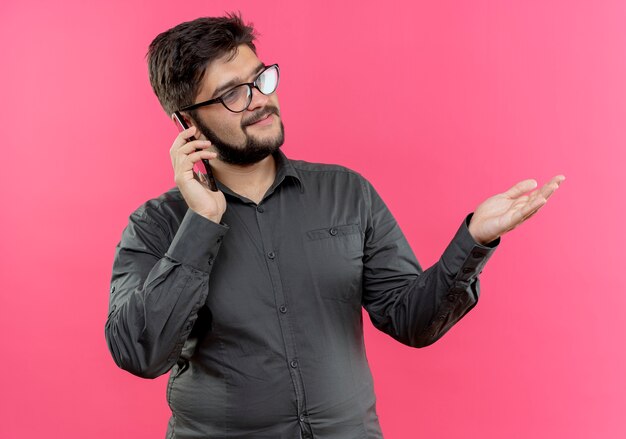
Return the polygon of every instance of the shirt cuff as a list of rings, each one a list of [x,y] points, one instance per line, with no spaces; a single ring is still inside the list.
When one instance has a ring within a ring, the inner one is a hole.
[[[441,259],[445,272],[449,279],[456,281],[469,282],[478,276],[482,271],[487,262],[500,243],[500,237],[485,245],[476,242],[469,232],[468,226],[473,213],[470,213],[465,219],[452,240],[444,252]]]
[[[223,238],[230,228],[225,225],[216,223],[198,214],[191,209],[188,209],[173,240],[170,245],[168,250],[165,255],[173,260],[193,267],[201,271],[210,272],[212,265],[221,245]]]

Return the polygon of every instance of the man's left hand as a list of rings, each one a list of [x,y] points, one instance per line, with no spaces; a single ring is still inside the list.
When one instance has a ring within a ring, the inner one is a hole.
[[[537,181],[533,179],[521,181],[507,191],[489,198],[477,207],[471,219],[468,230],[476,242],[484,245],[494,240],[518,226],[532,216],[546,203],[549,198],[565,179],[564,175],[557,175],[542,187],[524,195],[537,187]]]

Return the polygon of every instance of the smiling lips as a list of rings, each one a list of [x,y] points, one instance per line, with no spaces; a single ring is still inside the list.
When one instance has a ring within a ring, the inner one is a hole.
[[[271,113],[270,112],[267,116],[260,120],[254,123],[249,125],[250,126],[262,126],[271,124],[273,121],[273,114]]]

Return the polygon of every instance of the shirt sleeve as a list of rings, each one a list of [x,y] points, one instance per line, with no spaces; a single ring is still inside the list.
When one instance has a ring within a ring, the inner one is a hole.
[[[109,312],[105,328],[105,335],[110,352],[118,366],[136,375],[146,378],[154,378],[167,372],[176,362],[198,316],[198,312],[206,300],[212,264],[228,227],[213,222],[188,209],[173,239],[169,238],[157,220],[152,218],[149,210],[136,211],[131,217],[116,248],[111,283]]]
[[[472,215],[468,215],[459,228],[438,262],[423,272],[400,228],[380,197],[368,182],[364,181],[365,198],[369,206],[365,231],[364,269],[363,274],[363,304],[375,327],[402,343],[414,347],[422,347],[432,344],[440,338],[471,309],[476,305],[479,295],[479,283],[478,276],[500,242],[500,238],[486,245],[475,242],[467,228]]]

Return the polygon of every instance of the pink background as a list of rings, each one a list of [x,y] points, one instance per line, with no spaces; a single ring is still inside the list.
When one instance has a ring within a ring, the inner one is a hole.
[[[507,235],[483,274],[480,305],[434,346],[414,351],[365,325],[368,353],[375,380],[381,423],[387,438],[626,438],[626,390],[624,246],[624,183],[619,174],[626,158],[626,3],[622,1],[388,1],[382,2],[210,1],[39,2],[11,0],[0,4],[2,173],[0,315],[1,359],[0,438],[163,438],[169,413],[165,399],[166,376],[149,382],[115,368],[104,341],[110,271],[115,247],[132,209],[174,185],[168,150],[177,130],[162,111],[148,84],[144,55],[154,36],[181,21],[237,9],[260,30],[259,53],[264,61],[281,63],[282,82],[279,92],[286,129],[285,152],[292,158],[339,163],[361,172],[373,182],[397,218],[424,268],[436,261],[466,214],[484,199],[529,176],[543,182],[560,172],[568,179],[537,217]]]

